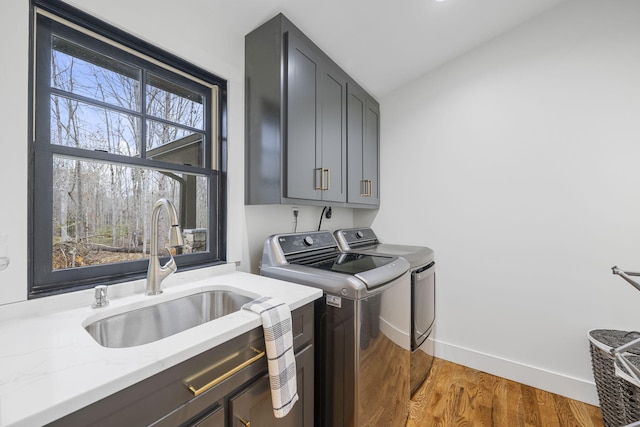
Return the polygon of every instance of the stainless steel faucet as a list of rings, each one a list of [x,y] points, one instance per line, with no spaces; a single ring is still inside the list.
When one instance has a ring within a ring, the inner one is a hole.
[[[184,245],[181,228],[179,224],[178,217],[175,207],[167,198],[161,198],[155,203],[152,213],[150,248],[150,255],[145,295],[156,295],[162,293],[161,282],[168,276],[177,270],[177,265],[170,250],[168,250],[170,259],[164,266],[160,265],[158,250],[158,222],[160,210],[163,206],[168,213],[170,222],[169,239],[169,245],[176,248]]]
[[[95,308],[106,307],[109,303],[107,296],[107,285],[99,285],[94,288],[94,294],[95,300],[91,307]]]

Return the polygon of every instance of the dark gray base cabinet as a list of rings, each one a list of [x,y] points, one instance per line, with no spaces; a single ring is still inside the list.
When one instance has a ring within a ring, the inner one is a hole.
[[[313,402],[300,404],[304,397],[313,396],[313,379],[314,349],[309,345],[296,355],[298,390],[300,399],[286,417],[277,420],[273,414],[270,387],[268,376],[265,375],[244,389],[236,395],[230,398],[230,418],[233,426],[247,426],[250,422],[251,427],[289,427],[314,426]]]
[[[264,348],[264,334],[260,327],[233,339],[56,421],[48,425],[69,427],[80,426],[155,426],[234,427],[238,426],[309,427],[314,426],[314,311],[312,303],[292,312],[294,343],[296,357],[299,400],[285,418],[276,419],[273,414],[266,358],[259,355]],[[189,385],[198,392],[195,396]]]

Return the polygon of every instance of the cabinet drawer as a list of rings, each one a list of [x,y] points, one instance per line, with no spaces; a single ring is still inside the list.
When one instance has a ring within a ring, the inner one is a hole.
[[[300,351],[296,356],[297,380],[297,390],[299,398],[287,416],[277,419],[273,413],[269,378],[266,374],[249,385],[236,395],[229,399],[230,408],[229,415],[231,426],[238,427],[250,425],[254,427],[313,427],[314,423],[314,361],[313,346],[308,346]]]
[[[224,407],[217,407],[214,411],[210,413],[198,421],[194,423],[192,427],[225,427],[224,411]]]

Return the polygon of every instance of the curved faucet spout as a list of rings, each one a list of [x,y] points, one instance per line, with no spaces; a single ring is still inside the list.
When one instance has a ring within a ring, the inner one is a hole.
[[[145,295],[156,295],[162,293],[161,282],[168,276],[177,270],[177,265],[170,250],[167,249],[169,253],[170,259],[164,266],[160,265],[158,250],[158,224],[160,209],[164,207],[169,215],[170,226],[169,237],[169,246],[178,248],[184,245],[182,234],[179,223],[177,212],[174,205],[167,198],[161,198],[154,205],[152,212],[150,247],[150,255]]]

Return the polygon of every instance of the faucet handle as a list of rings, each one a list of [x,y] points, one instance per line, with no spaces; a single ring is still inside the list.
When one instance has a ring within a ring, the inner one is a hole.
[[[94,294],[95,300],[91,307],[95,308],[104,307],[110,303],[107,299],[107,285],[99,285],[94,288]]]
[[[166,273],[166,276],[164,275],[161,277],[163,278],[174,272],[177,271],[177,264],[172,253],[171,248],[165,247],[167,251],[170,258],[169,259],[165,265],[160,267],[160,269],[162,273]]]

